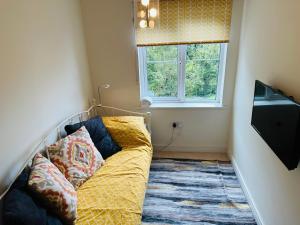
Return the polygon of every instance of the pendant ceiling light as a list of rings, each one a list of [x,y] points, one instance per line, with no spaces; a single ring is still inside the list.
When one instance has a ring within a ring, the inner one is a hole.
[[[157,25],[159,14],[159,0],[136,0],[136,8],[135,6],[136,12],[136,26],[138,26],[138,28],[153,28]]]

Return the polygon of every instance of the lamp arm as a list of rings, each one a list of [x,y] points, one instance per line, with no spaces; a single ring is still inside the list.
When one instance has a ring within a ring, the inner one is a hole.
[[[102,105],[101,92],[101,88],[102,87],[98,86],[98,92],[99,104]]]

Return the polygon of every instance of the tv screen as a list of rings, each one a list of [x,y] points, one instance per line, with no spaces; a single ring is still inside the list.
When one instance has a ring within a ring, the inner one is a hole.
[[[289,170],[295,169],[297,166],[299,161],[300,135],[300,105],[291,98],[286,96],[280,91],[272,88],[259,81],[256,80],[251,124],[273,151]]]

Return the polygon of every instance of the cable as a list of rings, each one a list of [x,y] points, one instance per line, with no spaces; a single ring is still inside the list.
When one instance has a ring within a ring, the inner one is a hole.
[[[162,151],[169,147],[174,141],[175,140],[174,135],[175,127],[172,127],[172,131],[169,143],[168,144],[164,146],[160,149],[157,151]]]

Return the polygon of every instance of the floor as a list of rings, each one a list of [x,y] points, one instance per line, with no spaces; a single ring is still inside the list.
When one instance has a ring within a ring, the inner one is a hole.
[[[143,225],[201,225],[256,225],[255,220],[250,207],[240,185],[233,168],[226,154],[218,153],[194,153],[170,152],[156,152],[152,161],[147,191],[144,204],[143,217]]]

